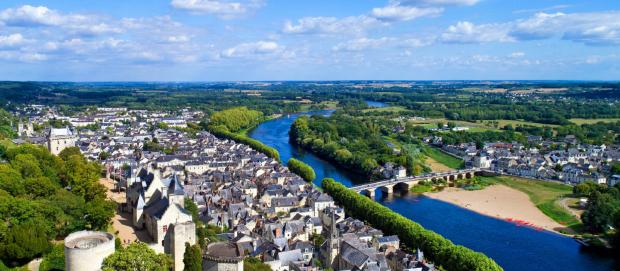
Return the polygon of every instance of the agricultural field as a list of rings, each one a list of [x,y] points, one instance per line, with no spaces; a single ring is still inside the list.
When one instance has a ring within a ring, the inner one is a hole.
[[[599,122],[603,122],[607,123],[620,121],[620,118],[605,118],[591,119],[573,118],[574,119],[569,119],[569,121],[578,125],[587,124],[594,124]]]

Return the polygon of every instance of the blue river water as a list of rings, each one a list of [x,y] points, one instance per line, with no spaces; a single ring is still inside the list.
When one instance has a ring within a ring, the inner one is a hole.
[[[407,194],[385,198],[378,194],[377,199],[382,204],[429,229],[441,234],[455,243],[486,254],[508,271],[527,270],[537,271],[612,270],[614,263],[610,258],[600,256],[582,249],[581,245],[572,239],[558,234],[545,231],[539,231],[525,227],[519,227],[514,224],[479,214],[457,206],[423,196]],[[289,143],[288,130],[293,121],[301,114],[314,114],[329,115],[333,111],[317,111],[309,113],[293,114],[265,122],[261,124],[249,133],[251,137],[277,149],[284,163],[292,157],[303,161],[315,169],[317,177],[313,182],[320,186],[320,180],[326,177],[332,178],[347,186],[368,182],[366,178],[341,169],[318,157]]]

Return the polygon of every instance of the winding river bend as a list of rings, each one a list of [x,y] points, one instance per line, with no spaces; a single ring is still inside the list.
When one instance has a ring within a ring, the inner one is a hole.
[[[525,227],[518,227],[514,224],[475,213],[466,209],[423,196],[409,195],[382,198],[378,195],[377,200],[384,205],[406,217],[442,235],[456,243],[484,253],[495,260],[507,271],[528,270],[548,271],[553,270],[563,271],[600,270],[612,270],[613,261],[608,258],[598,256],[582,250],[581,246],[572,239],[558,234],[544,231],[538,231]],[[303,161],[315,169],[317,177],[314,181],[318,186],[323,178],[330,177],[345,185],[350,186],[367,182],[365,178],[339,168],[320,158],[289,143],[288,131],[291,124],[300,114],[293,114],[265,122],[249,133],[251,137],[277,149],[283,162],[292,157]],[[329,115],[332,111],[317,111],[303,114],[316,114]]]

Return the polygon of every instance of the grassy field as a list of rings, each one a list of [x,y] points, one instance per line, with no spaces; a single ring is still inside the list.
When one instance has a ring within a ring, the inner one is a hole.
[[[452,171],[455,169],[450,167],[449,167],[442,163],[441,163],[430,157],[427,157],[425,163],[432,171],[433,172],[447,172]]]
[[[599,119],[587,119],[573,118],[575,119],[570,119],[570,121],[578,125],[587,124],[594,124],[600,122],[615,122],[620,121],[620,118]]]
[[[410,121],[411,124],[423,126],[425,128],[429,129],[433,128],[437,128],[437,123],[447,124],[448,122],[452,122],[456,124],[456,126],[463,127],[467,127],[471,128],[466,132],[482,132],[492,130],[497,130],[499,129],[483,124],[485,123],[480,123],[464,121],[452,120],[448,120],[444,118],[437,119],[432,119],[420,120]]]
[[[447,154],[436,148],[430,147],[431,146],[423,148],[423,152],[424,154],[429,157],[435,161],[453,169],[458,169],[463,167],[464,163],[461,159],[459,159]]]
[[[542,127],[546,126],[551,127],[557,127],[557,125],[545,124],[541,123],[531,122],[519,120],[497,120],[498,124],[499,127],[502,128],[507,125],[510,124],[514,127],[519,126],[517,125],[527,126],[525,125],[531,126]],[[481,121],[484,122],[486,121]]]
[[[558,204],[557,202],[560,198],[572,195],[572,187],[567,185],[552,182],[531,180],[522,178],[502,176],[493,178],[496,182],[513,188],[521,191],[527,194],[532,202],[546,215],[561,224],[569,227],[578,232],[582,225],[580,220]]]
[[[386,106],[388,107],[375,108],[365,109],[361,111],[364,112],[388,112],[397,113],[401,112],[410,111],[404,107],[400,106]]]

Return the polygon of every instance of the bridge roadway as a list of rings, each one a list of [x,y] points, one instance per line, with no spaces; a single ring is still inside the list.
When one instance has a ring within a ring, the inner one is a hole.
[[[481,170],[477,168],[470,168],[447,172],[425,174],[423,175],[389,179],[350,187],[350,189],[360,193],[364,192],[370,197],[374,199],[376,189],[381,189],[381,191],[388,194],[392,194],[396,186],[401,187],[402,190],[408,191],[413,186],[424,180],[429,181],[439,179],[443,179],[449,183],[453,183],[459,179],[469,179],[474,177]]]

